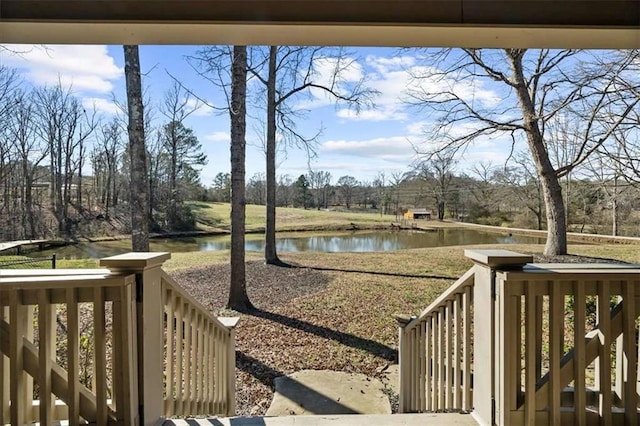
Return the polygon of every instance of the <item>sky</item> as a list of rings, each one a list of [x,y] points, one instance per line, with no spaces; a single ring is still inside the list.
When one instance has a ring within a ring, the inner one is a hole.
[[[306,153],[296,148],[288,148],[286,152],[279,152],[277,175],[290,175],[293,180],[312,169],[331,172],[333,184],[342,176],[349,175],[361,181],[371,182],[382,171],[389,179],[392,174],[408,172],[417,159],[414,147],[426,143],[424,131],[429,122],[428,114],[404,103],[407,91],[411,86],[410,74],[422,68],[416,52],[387,48],[352,48],[349,53],[354,60],[348,74],[354,79],[363,78],[367,85],[378,92],[374,108],[366,108],[358,113],[329,101],[315,92],[295,105],[308,111],[296,126],[306,136],[318,134],[315,158],[308,159]],[[70,87],[86,108],[97,108],[107,121],[119,111],[114,99],[124,104],[126,99],[122,46],[85,46],[60,45],[40,46],[13,45],[9,47],[20,55],[0,55],[1,64],[19,69],[25,81],[35,86],[55,85],[59,82]],[[198,52],[199,46],[140,46],[140,57],[144,85],[148,98],[158,105],[173,82],[172,76],[178,77],[183,85],[211,105],[225,104],[225,97],[215,86],[198,75],[184,58]],[[210,186],[216,174],[229,172],[229,116],[204,105],[185,119],[185,126],[192,128],[202,145],[209,161],[202,170],[202,183]],[[481,138],[460,157],[456,166],[458,171],[468,170],[481,161],[502,165],[509,154],[508,140]],[[259,121],[249,119],[247,126],[247,180],[266,169],[262,145],[264,131]],[[497,105],[504,95],[492,88],[475,85],[459,89],[485,106]],[[160,114],[155,113],[156,125],[161,124]],[[262,115],[263,111],[251,111],[252,116]]]

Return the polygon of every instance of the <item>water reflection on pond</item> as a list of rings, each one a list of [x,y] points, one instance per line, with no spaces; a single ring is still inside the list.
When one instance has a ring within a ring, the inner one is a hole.
[[[509,244],[513,243],[532,244],[544,244],[544,239],[522,236],[511,236],[463,228],[447,228],[428,232],[410,231],[361,231],[341,233],[312,234],[304,233],[287,234],[277,238],[277,249],[281,252],[313,251],[320,252],[368,252],[446,246],[484,244]],[[184,252],[226,250],[230,248],[230,236],[223,236],[167,239],[152,239],[150,249],[153,251]],[[88,258],[98,258],[122,253],[130,250],[130,240],[94,243],[84,243],[54,250],[58,257],[67,259]],[[264,247],[263,235],[249,234],[246,238],[246,249],[252,251],[262,251]]]

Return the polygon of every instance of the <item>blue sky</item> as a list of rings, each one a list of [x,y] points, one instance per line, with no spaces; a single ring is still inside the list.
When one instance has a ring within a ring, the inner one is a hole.
[[[311,169],[330,171],[334,184],[340,176],[349,175],[363,181],[372,181],[379,172],[385,172],[389,178],[392,173],[408,171],[410,164],[416,159],[413,144],[425,143],[423,130],[429,119],[423,113],[407,107],[401,100],[411,84],[408,72],[421,66],[414,52],[385,48],[350,49],[358,60],[350,71],[354,77],[364,77],[368,85],[381,93],[375,100],[376,108],[364,110],[357,114],[317,97],[303,104],[310,110],[306,118],[298,123],[298,128],[308,135],[314,134],[322,127],[322,133],[318,140],[317,157],[308,162],[304,153],[292,148],[278,159],[278,175],[288,174],[294,179]],[[107,119],[118,111],[111,99],[125,100],[125,89],[122,46],[50,46],[46,47],[14,46],[10,48],[23,52],[19,56],[3,54],[0,59],[4,65],[19,68],[25,80],[34,85],[53,85],[59,81],[70,86],[86,107],[95,106]],[[205,81],[186,63],[184,56],[195,54],[197,46],[140,46],[142,71],[145,75],[144,82],[152,102],[160,103],[164,93],[173,82],[168,73],[180,78],[183,84],[214,105],[224,104],[224,99],[212,84]],[[186,126],[193,128],[209,159],[202,172],[202,184],[209,185],[216,173],[229,171],[229,119],[227,115],[219,115],[209,108],[203,107],[186,119]],[[509,149],[504,140],[479,139],[459,160],[458,170],[468,169],[478,161],[492,161],[495,165],[503,164]],[[264,173],[264,158],[260,144],[262,130],[257,123],[247,122],[247,180],[256,173]],[[475,86],[459,89],[471,91],[470,95],[489,105],[500,102],[501,95],[490,88]],[[157,125],[161,125],[161,115],[156,113]]]

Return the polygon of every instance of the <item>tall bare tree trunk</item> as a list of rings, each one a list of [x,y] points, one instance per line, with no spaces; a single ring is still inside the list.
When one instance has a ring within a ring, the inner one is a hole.
[[[549,255],[556,255],[567,254],[566,219],[562,190],[555,170],[546,151],[537,116],[524,76],[522,61],[525,50],[511,50],[508,56],[511,61],[518,100],[523,114],[523,123],[528,143],[540,180],[546,209],[547,227],[547,237],[544,254]]]
[[[277,46],[270,46],[269,51],[269,65],[267,85],[267,125],[266,148],[266,216],[265,239],[265,263],[279,265],[283,265],[283,263],[278,257],[276,247],[276,172],[276,70],[277,50]]]
[[[144,127],[144,118],[138,45],[124,45],[125,72],[129,121],[128,126],[130,166],[130,202],[132,226],[132,251],[149,251],[149,212],[148,181]]]
[[[247,46],[234,46],[233,50],[230,117],[231,125],[231,144],[230,148],[231,166],[231,269],[229,299],[227,306],[232,309],[239,310],[245,310],[253,307],[248,297],[246,288],[245,252],[245,169],[246,142],[245,138],[246,128],[246,90],[247,68]]]

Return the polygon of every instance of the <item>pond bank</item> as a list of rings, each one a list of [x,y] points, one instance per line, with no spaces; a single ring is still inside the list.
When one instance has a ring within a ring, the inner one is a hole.
[[[575,242],[596,243],[601,244],[640,244],[640,238],[636,237],[616,236],[597,234],[588,234],[572,232],[567,232],[567,240]],[[452,221],[447,221],[448,223],[464,227],[480,229],[496,232],[513,234],[543,238],[546,238],[547,230],[535,230],[519,228],[511,228]]]

